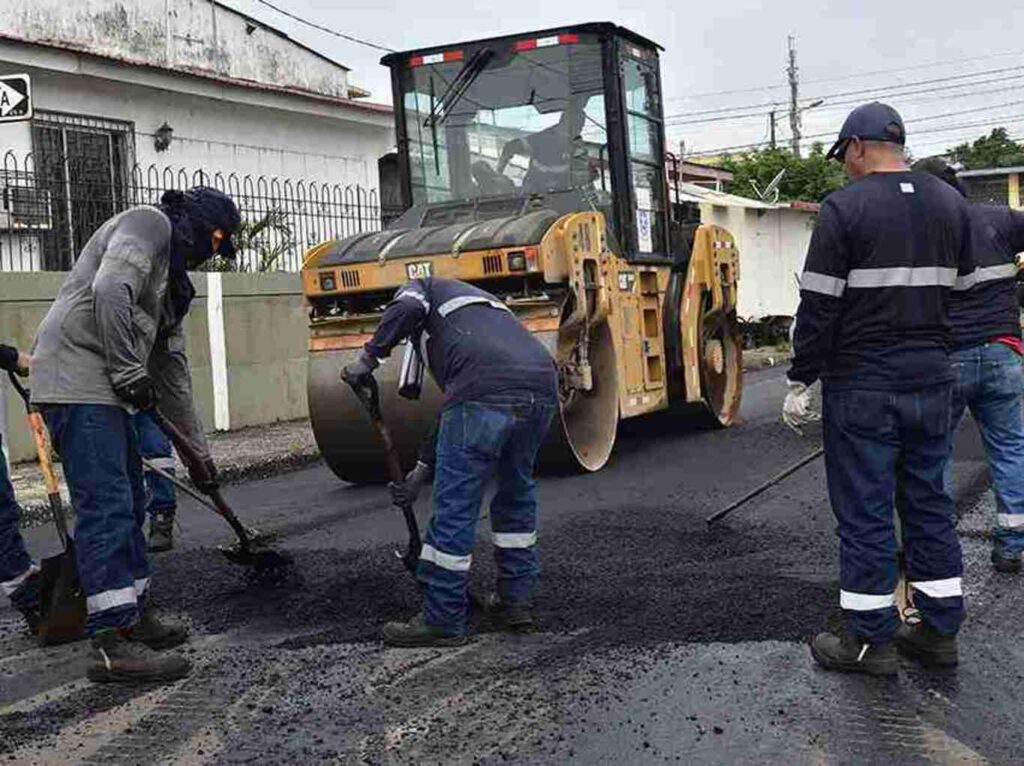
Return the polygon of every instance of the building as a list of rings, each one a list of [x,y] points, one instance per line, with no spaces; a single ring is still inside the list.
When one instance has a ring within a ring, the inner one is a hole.
[[[249,265],[297,269],[303,249],[319,241],[366,227],[368,215],[379,225],[379,188],[378,159],[394,146],[391,107],[368,102],[344,65],[215,0],[5,0],[0,5],[0,74],[26,73],[31,76],[36,116],[29,122],[0,124],[0,189],[5,206],[0,212],[0,270],[66,269],[98,223],[127,205],[155,201],[163,189],[201,182],[219,186],[242,198],[244,216],[252,222],[270,217],[274,237]]]
[[[718,191],[724,191],[733,180],[734,174],[730,171],[720,167],[708,164],[684,160],[673,161],[671,159],[667,165],[668,179],[670,184],[677,182],[688,183]]]
[[[990,204],[1007,205],[1016,209],[1024,207],[1024,201],[1021,196],[1021,177],[1024,173],[1024,165],[1015,167],[984,168],[960,171],[958,175],[970,201]]]

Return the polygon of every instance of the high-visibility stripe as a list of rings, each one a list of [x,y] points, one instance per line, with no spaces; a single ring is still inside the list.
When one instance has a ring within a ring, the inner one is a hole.
[[[1010,528],[1014,529],[1024,527],[1024,514],[1009,514],[1001,513],[997,515],[997,520],[998,526],[1005,528]]]
[[[40,571],[38,566],[31,562],[29,567],[26,571],[14,578],[0,583],[0,590],[6,596],[10,596],[27,580],[34,574]]]
[[[395,300],[406,299],[413,299],[421,303],[428,312],[429,312],[431,304],[424,294],[418,291],[410,290],[405,290],[400,292],[395,296]]]
[[[465,572],[470,570],[472,559],[472,555],[459,556],[446,553],[437,549],[429,544],[424,544],[421,551],[420,560],[430,562],[446,570],[457,572]]]
[[[845,290],[846,284],[846,280],[832,276],[813,272],[805,271],[799,281],[799,286],[801,290],[806,290],[823,294],[835,297],[841,297]]]
[[[888,608],[895,606],[895,594],[866,594],[840,590],[841,609],[856,611],[869,611]]]
[[[481,304],[485,304],[499,310],[510,311],[509,307],[499,301],[487,298],[483,296],[468,295],[466,296],[461,296],[450,299],[439,306],[437,310],[441,317],[445,317],[457,310],[469,305]]]
[[[176,460],[172,457],[161,457],[157,458],[148,458],[148,463],[155,468],[159,468],[167,472],[172,473],[176,471]]]
[[[410,67],[416,67],[424,65],[430,65],[462,60],[465,53],[461,50],[453,50],[440,53],[425,55],[414,56],[410,58],[409,63]]]
[[[137,598],[141,598],[148,588],[150,582],[150,578],[146,578],[136,579],[134,585]]]
[[[537,532],[533,531],[526,533],[493,533],[493,543],[496,547],[504,549],[523,549],[535,546],[537,541]]]
[[[1012,279],[1016,277],[1018,271],[1016,265],[1012,263],[986,267],[979,267],[967,275],[958,276],[954,288],[958,291],[968,290],[980,283],[1005,279]]]
[[[515,51],[519,52],[533,50],[539,48],[552,47],[567,44],[575,44],[579,43],[579,36],[575,34],[563,34],[534,39],[522,40],[515,42],[514,47]]]
[[[962,579],[958,577],[944,579],[938,580],[911,582],[912,587],[923,594],[933,598],[949,598],[962,596]]]
[[[86,603],[88,614],[94,614],[123,606],[137,604],[137,592],[134,585],[124,588],[109,590],[87,597]]]
[[[957,268],[931,267],[901,267],[854,269],[849,272],[847,282],[848,288],[922,287],[936,286],[953,287],[957,280]]]

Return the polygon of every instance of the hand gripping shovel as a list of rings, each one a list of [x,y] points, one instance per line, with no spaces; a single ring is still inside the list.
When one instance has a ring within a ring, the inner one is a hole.
[[[52,449],[41,413],[31,402],[29,393],[12,372],[8,374],[13,386],[23,400],[27,411],[27,421],[35,443],[41,472],[45,483],[52,517],[64,549],[60,554],[42,560],[40,578],[41,621],[37,633],[40,642],[46,646],[84,639],[87,614],[85,596],[78,576],[74,542],[68,531],[64,508],[52,460]]]
[[[207,507],[211,507],[225,519],[232,528],[239,540],[234,546],[219,546],[220,552],[232,563],[253,567],[258,571],[281,569],[291,564],[290,557],[277,551],[259,547],[258,533],[254,534],[241,523],[232,509],[224,499],[218,486],[202,490],[209,498],[211,503],[204,503]],[[148,411],[158,426],[169,438],[183,461],[194,475],[201,467],[203,463],[198,450],[188,438],[156,408]]]

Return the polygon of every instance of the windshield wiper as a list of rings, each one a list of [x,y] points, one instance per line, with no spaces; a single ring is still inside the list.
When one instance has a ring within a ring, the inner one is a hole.
[[[494,54],[492,48],[483,48],[475,53],[464,65],[438,100],[432,104],[431,111],[423,125],[432,129],[438,124],[444,122],[451,113],[452,109],[463,97],[469,88],[478,76],[487,65]]]

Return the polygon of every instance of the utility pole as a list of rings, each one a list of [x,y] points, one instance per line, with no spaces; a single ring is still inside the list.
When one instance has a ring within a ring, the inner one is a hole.
[[[796,52],[795,39],[794,35],[788,35],[788,64],[787,71],[790,88],[790,107],[791,149],[793,154],[798,158],[800,157],[801,119],[800,111],[798,107],[798,70],[796,62]]]
[[[777,147],[776,136],[776,110],[773,109],[769,114],[770,126],[770,146],[773,150]]]

